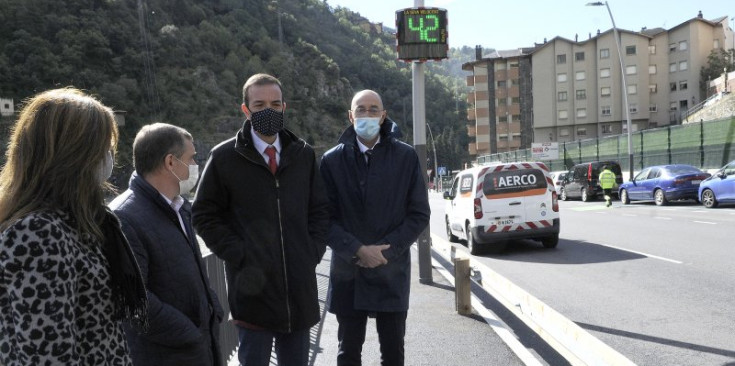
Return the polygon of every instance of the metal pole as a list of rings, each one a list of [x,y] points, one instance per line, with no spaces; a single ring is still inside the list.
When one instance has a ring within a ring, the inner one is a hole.
[[[426,155],[425,106],[424,63],[415,60],[412,64],[413,121],[414,125],[413,135],[414,139],[414,146],[419,158],[422,172],[426,174]],[[423,284],[429,284],[433,283],[431,260],[431,248],[430,225],[428,225],[418,238],[419,266],[419,281]],[[424,0],[414,0],[414,7],[424,7]],[[425,175],[425,182],[429,178]]]
[[[615,24],[614,19],[608,4],[606,0],[604,3],[610,16],[613,27],[615,41],[618,52],[619,59],[621,70],[622,90],[622,94],[624,106],[624,112],[627,122],[627,138],[628,144],[629,166],[629,177],[633,178],[633,165],[632,132],[632,127],[628,102],[627,93],[627,87],[625,75],[625,65],[623,60],[622,51],[620,43],[618,31]]]
[[[432,131],[428,122],[426,122],[428,132],[431,139],[434,158],[434,189],[439,192],[438,183],[439,179],[438,178],[438,166],[436,149],[435,142]]]

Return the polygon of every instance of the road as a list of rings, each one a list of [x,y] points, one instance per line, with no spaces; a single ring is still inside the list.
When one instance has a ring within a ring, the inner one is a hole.
[[[639,365],[690,365],[735,366],[735,208],[706,209],[694,203],[675,203],[670,206],[658,207],[651,203],[638,203],[623,205],[618,201],[609,209],[601,202],[560,201],[561,230],[559,246],[555,249],[545,249],[536,241],[513,241],[503,253],[478,256],[483,263],[523,288]],[[431,232],[446,239],[444,221],[444,201],[438,193],[431,193]],[[458,251],[467,249],[458,245]]]

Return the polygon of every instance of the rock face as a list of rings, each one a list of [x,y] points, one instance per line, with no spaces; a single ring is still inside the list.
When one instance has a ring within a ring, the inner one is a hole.
[[[724,118],[728,118],[735,115],[735,93],[729,93],[727,94],[722,94],[719,99],[714,99],[706,103],[701,110],[693,114],[683,121],[682,124],[693,123],[704,121],[719,120]]]

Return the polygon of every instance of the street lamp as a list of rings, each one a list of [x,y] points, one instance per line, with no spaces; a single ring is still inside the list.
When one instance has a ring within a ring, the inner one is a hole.
[[[426,123],[428,132],[431,139],[432,147],[434,158],[434,188],[437,192],[439,190],[438,183],[438,168],[437,159],[436,148],[432,132],[429,124],[428,121]]]
[[[625,75],[625,65],[623,60],[618,31],[615,24],[614,19],[606,0],[605,2],[592,2],[585,4],[588,6],[605,6],[607,9],[610,16],[613,27],[614,37],[618,53],[621,71],[622,88],[622,92],[624,107],[624,111],[627,121],[627,136],[629,160],[629,179],[633,179],[633,161],[632,138],[632,131],[630,114],[627,96],[627,87]]]

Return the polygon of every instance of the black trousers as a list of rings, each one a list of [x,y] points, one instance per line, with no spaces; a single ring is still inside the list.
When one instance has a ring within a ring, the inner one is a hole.
[[[379,338],[382,366],[404,366],[404,341],[406,325],[407,312],[375,312],[377,333]],[[337,316],[339,326],[338,331],[339,350],[337,360],[337,366],[361,366],[361,349],[365,339],[368,312],[358,312],[358,314],[347,316]]]

